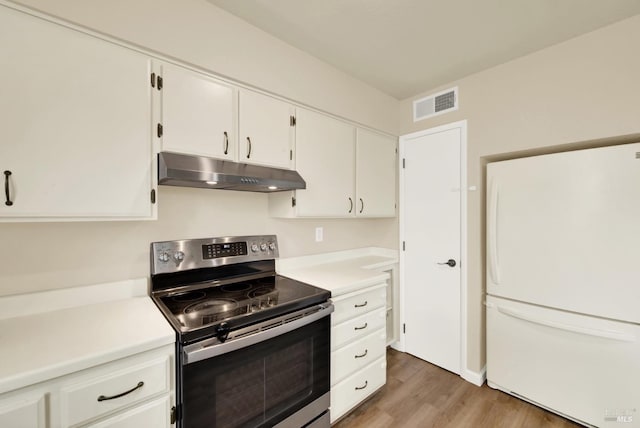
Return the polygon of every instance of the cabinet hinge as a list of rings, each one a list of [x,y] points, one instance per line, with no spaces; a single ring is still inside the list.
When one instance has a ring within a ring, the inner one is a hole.
[[[403,251],[406,251],[406,243],[407,242],[403,241],[402,246]]]
[[[293,158],[293,152],[294,151],[290,150],[290,160],[294,159]]]
[[[406,325],[407,324],[403,323],[403,334],[406,334]]]
[[[170,422],[171,424],[175,424],[177,420],[177,411],[175,406],[172,406],[170,414]]]
[[[155,189],[152,189],[150,195],[150,199],[152,204],[155,204],[156,202],[156,193]]]
[[[157,137],[160,138],[162,137],[163,133],[163,125],[159,123],[157,125]]]
[[[406,168],[406,160],[404,157],[402,160],[402,165],[403,169]]]
[[[157,78],[157,88],[158,90],[162,90],[163,88],[163,79],[162,77],[158,75]]]
[[[151,73],[150,80],[151,85],[154,89],[155,88],[156,82],[156,75],[155,73]]]
[[[296,117],[294,116],[290,116],[290,126],[296,126]]]
[[[292,207],[295,207],[296,205],[296,200],[295,196],[292,196]]]

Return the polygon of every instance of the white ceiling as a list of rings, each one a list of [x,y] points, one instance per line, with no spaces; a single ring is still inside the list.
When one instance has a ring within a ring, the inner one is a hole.
[[[640,13],[640,0],[207,0],[284,41],[326,62],[398,99],[403,99],[434,88],[438,86],[560,42],[636,14]]]

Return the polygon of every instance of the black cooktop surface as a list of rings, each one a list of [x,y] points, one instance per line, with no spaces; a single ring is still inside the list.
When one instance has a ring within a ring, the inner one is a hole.
[[[231,328],[237,328],[326,301],[331,297],[329,291],[278,275],[261,278],[181,292],[156,297],[171,315],[172,323],[181,335],[182,342],[214,335],[216,327],[223,323]]]

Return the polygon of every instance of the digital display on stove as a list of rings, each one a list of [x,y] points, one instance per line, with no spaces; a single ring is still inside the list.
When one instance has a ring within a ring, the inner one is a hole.
[[[232,242],[234,243],[210,244],[202,245],[203,259],[213,259],[223,257],[238,256],[247,255],[247,242]]]

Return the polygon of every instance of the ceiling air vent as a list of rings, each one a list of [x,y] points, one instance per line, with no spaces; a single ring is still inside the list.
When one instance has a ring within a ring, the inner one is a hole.
[[[442,114],[448,112],[458,110],[458,88],[454,87],[438,93],[413,101],[413,118],[414,122]]]

